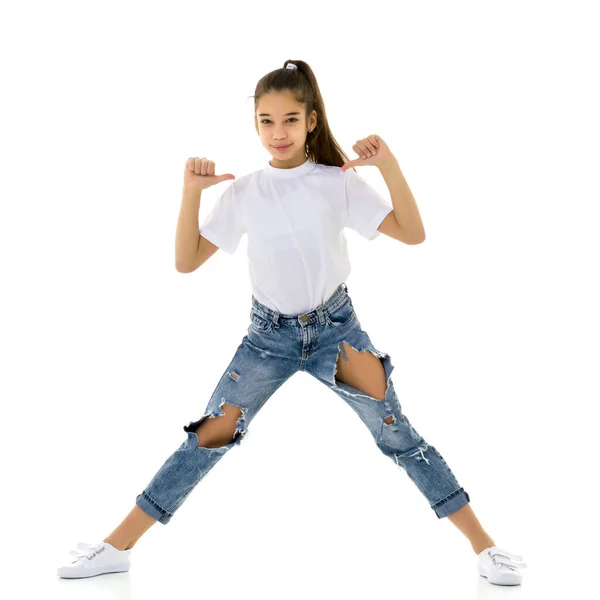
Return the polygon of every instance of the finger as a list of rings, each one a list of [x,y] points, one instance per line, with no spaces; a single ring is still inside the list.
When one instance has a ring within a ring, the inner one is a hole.
[[[214,161],[208,161],[207,171],[207,175],[214,175],[215,168],[215,164]]]
[[[351,147],[356,154],[361,155],[361,151],[357,145],[356,144]]]
[[[353,146],[353,150],[360,156],[361,159],[367,158],[366,157],[363,150],[356,144]]]
[[[377,149],[368,137],[364,141],[366,146],[371,152],[372,154],[376,154],[377,153]]]
[[[377,149],[379,146],[380,138],[378,135],[374,134],[368,136],[368,138],[373,144]]]
[[[363,159],[368,157],[371,156],[371,151],[367,147],[364,141],[363,140],[359,140],[358,142],[357,140],[357,144],[361,150]]]
[[[201,167],[201,175],[207,175],[208,161],[209,163],[208,159],[203,158],[202,160]]]

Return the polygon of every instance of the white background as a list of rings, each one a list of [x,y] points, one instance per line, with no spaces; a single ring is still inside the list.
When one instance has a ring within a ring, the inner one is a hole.
[[[194,155],[215,160],[217,173],[247,174],[271,159],[254,131],[252,98],[257,80],[289,59],[307,60],[317,76],[333,134],[352,159],[354,142],[376,132],[391,146],[417,202],[428,239],[412,247],[382,235],[371,243],[347,228],[353,270],[347,284],[361,323],[379,349],[391,353],[397,397],[414,427],[440,451],[471,498],[471,506],[498,546],[523,556],[529,567],[518,590],[524,599],[591,588],[597,537],[599,306],[598,280],[599,46],[592,2],[370,2],[245,3],[31,2],[2,10],[3,86],[1,116],[2,373],[3,587],[15,598],[199,598],[489,598],[500,590],[479,576],[470,543],[447,519],[440,520],[404,472],[378,450],[365,426],[338,396],[301,372],[270,397],[240,446],[231,450],[196,488],[166,527],[157,523],[134,547],[130,573],[61,581],[54,573],[79,541],[101,541],[120,523],[154,473],[186,437],[182,425],[199,418],[249,324],[250,295],[245,236],[233,257],[221,250],[192,275],[176,272],[174,249],[185,161]],[[375,166],[356,171],[389,198],[385,182]],[[229,182],[203,193],[201,221]]]

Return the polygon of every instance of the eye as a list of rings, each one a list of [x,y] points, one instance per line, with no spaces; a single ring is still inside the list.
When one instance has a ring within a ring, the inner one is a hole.
[[[271,121],[268,119],[263,119],[262,121],[261,119],[261,124],[263,124],[268,121],[269,122]],[[292,121],[297,121],[298,119],[294,117],[291,117],[288,121],[294,120]]]

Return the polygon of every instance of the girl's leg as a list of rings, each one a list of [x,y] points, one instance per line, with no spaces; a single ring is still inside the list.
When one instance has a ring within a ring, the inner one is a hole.
[[[143,534],[157,521],[166,524],[199,482],[230,449],[240,444],[250,423],[272,394],[298,370],[297,359],[284,359],[289,345],[295,343],[294,331],[276,333],[273,327],[257,333],[251,326],[217,385],[201,418],[184,426],[187,438],[165,462],[136,500],[135,506],[117,528],[103,540],[120,550],[132,548]],[[270,352],[274,343],[276,348]]]
[[[214,448],[231,443],[237,421],[242,412],[240,408],[224,404],[222,408],[223,415],[217,418],[204,420],[200,426],[195,429],[198,436],[198,447]],[[157,520],[147,514],[136,504],[119,526],[107,537],[103,540],[119,550],[125,550],[133,547],[139,539]]]
[[[148,515],[135,504],[134,507],[118,527],[107,537],[103,541],[108,543],[119,550],[125,550],[134,546],[137,541],[157,520]]]
[[[343,341],[345,361],[341,352],[337,362],[335,378],[337,382],[342,382],[370,396],[376,400],[385,402],[388,379],[382,360],[369,352],[359,352]],[[445,516],[468,538],[475,553],[477,554],[496,544],[483,528],[469,504],[467,504]],[[393,414],[384,419],[384,429],[388,425],[393,425],[395,418]],[[394,439],[390,435],[390,440]]]
[[[446,516],[469,540],[475,553],[478,554],[490,547],[496,545],[494,541],[483,528],[480,524],[469,503],[457,511]]]

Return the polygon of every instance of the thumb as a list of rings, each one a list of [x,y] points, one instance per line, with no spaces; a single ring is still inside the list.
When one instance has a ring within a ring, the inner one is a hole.
[[[223,181],[235,179],[235,177],[233,174],[227,173],[229,174],[218,175],[220,176],[215,176],[216,182],[217,183],[219,183]]]
[[[341,169],[344,172],[349,168],[354,166],[360,161],[356,160],[350,160],[343,165]]]

